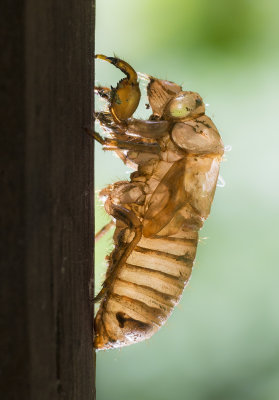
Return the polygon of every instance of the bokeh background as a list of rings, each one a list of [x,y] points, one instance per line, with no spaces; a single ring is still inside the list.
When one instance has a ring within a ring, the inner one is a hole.
[[[130,63],[136,70],[179,83],[186,89],[199,92],[208,104],[207,113],[215,122],[226,144],[232,147],[221,167],[221,174],[227,185],[217,189],[211,214],[202,231],[196,262],[191,281],[184,292],[182,300],[165,326],[149,341],[118,350],[97,353],[97,400],[188,400],[279,400],[279,241],[278,237],[279,215],[279,122],[278,118],[279,94],[279,2],[275,0],[139,0],[98,0],[96,12],[96,53],[119,56]],[[111,153],[102,151],[100,145],[96,144],[96,190],[114,181],[127,179],[130,171]],[[106,269],[104,258],[113,246],[110,233],[96,245],[96,292],[99,288]],[[123,75],[111,65],[96,60],[96,82],[113,87]],[[108,221],[102,206],[96,202],[96,230]],[[143,118],[147,114],[143,105],[135,116]]]

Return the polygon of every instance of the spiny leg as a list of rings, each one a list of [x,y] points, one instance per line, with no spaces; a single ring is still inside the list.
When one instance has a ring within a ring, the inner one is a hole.
[[[111,114],[107,112],[96,112],[95,117],[103,127],[113,135],[119,138],[125,138],[133,135],[133,137],[137,136],[142,138],[155,139],[159,139],[167,134],[170,126],[169,122],[165,120],[145,120],[130,118],[122,124],[117,124],[113,119]]]
[[[117,124],[113,119],[110,113],[106,112],[99,112],[95,114],[96,121],[98,121],[105,131],[106,131],[113,137],[126,141],[138,141],[141,139],[150,139],[157,140],[167,135],[169,131],[170,125],[168,121],[164,120],[145,120],[130,118],[123,124]]]
[[[104,140],[101,135],[97,132],[93,131],[86,127],[82,128],[85,130],[87,134],[88,134],[92,137],[98,142],[103,145],[104,141]],[[118,156],[123,162],[125,164],[127,164],[128,160],[126,155],[122,153],[123,152],[117,149],[115,150],[113,149]]]
[[[111,93],[111,89],[107,87],[97,86],[95,86],[94,89],[95,94],[96,94],[108,101],[110,100]]]
[[[98,133],[89,129],[90,128],[84,128],[89,135],[91,136],[101,144],[102,144],[105,150],[110,150],[114,151],[121,150],[130,150],[155,154],[159,154],[161,150],[159,144],[157,143],[135,142],[131,140],[124,141],[116,139],[112,139],[104,138]]]
[[[118,150],[116,149],[124,150],[129,150],[141,152],[145,153],[160,154],[160,148],[159,144],[155,143],[136,142],[128,141],[123,141],[115,139],[105,139],[105,143],[103,144],[104,148],[104,150]]]
[[[120,124],[130,118],[137,108],[139,103],[141,94],[140,93],[139,85],[137,79],[137,73],[129,64],[122,60],[114,57],[108,57],[104,55],[99,54],[94,57],[108,62],[112,64],[122,71],[127,77],[119,81],[116,88],[112,89],[110,101],[110,110],[112,114],[114,121]]]
[[[97,113],[96,116],[102,126],[103,126],[113,134],[115,134],[119,137],[130,133],[143,138],[151,138],[155,139],[160,138],[168,132],[169,124],[167,121],[149,120],[144,121],[130,118],[137,107],[140,97],[140,93],[137,79],[138,75],[130,65],[124,61],[114,57],[107,57],[103,55],[96,55],[96,58],[104,60],[114,65],[122,71],[127,77],[119,82],[116,89],[112,89],[100,87],[96,87],[95,90],[99,95],[109,101],[110,105],[110,113]],[[173,83],[165,81],[160,81],[150,76],[144,75],[144,78],[149,81],[148,92],[150,98],[150,92],[154,93],[153,87],[157,81],[162,82],[167,86],[167,91],[169,91],[181,89],[177,84],[173,90]],[[142,79],[142,74],[140,76]]]
[[[95,242],[96,242],[102,238],[111,228],[115,226],[115,223],[112,219],[111,221],[102,227],[95,235]]]
[[[126,79],[127,79],[130,84],[135,84],[137,83],[137,79],[138,77],[136,71],[126,62],[116,57],[108,57],[104,55],[100,54],[95,55],[95,58],[100,59],[101,59],[112,64],[122,71],[127,77]]]
[[[156,120],[142,120],[132,118],[127,121],[127,126],[126,130],[128,133],[134,134],[142,138],[154,139],[158,139],[168,134],[169,128],[170,125],[168,121],[162,120],[154,121]]]
[[[122,71],[127,77],[119,82],[116,88],[111,91],[109,100],[110,104],[110,110],[113,120],[118,125],[116,131],[120,129],[121,126],[129,128],[125,130],[145,138],[161,138],[168,130],[168,123],[165,121],[157,121],[162,116],[164,108],[167,102],[183,89],[178,85],[172,82],[156,79],[149,75],[139,74],[139,77],[149,81],[147,91],[149,102],[153,112],[152,120],[148,121],[139,121],[141,120],[128,121],[138,106],[140,98],[140,93],[138,81],[137,82],[138,74],[129,64],[122,60],[114,57],[109,57],[99,54],[95,58],[101,59],[114,65]],[[108,99],[109,89],[106,88],[103,92],[101,88],[99,93]],[[113,130],[110,126],[109,129]]]
[[[127,137],[126,130],[127,130],[126,125],[124,122],[121,124],[116,123],[113,118],[111,113],[109,112],[98,112],[93,116],[95,116],[95,120],[99,122],[104,131],[108,132],[111,136],[116,137],[120,139],[124,139],[124,141]]]

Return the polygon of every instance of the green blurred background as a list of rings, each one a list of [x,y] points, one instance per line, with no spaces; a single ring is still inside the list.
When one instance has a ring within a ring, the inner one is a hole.
[[[279,146],[278,111],[279,79],[279,2],[275,0],[171,0],[98,0],[96,12],[96,53],[119,56],[131,64],[136,70],[179,83],[186,89],[199,92],[208,105],[207,113],[218,127],[225,144],[233,146],[221,168],[221,174],[226,182],[226,187],[217,189],[211,214],[200,235],[205,238],[200,243],[191,281],[185,291],[181,302],[165,326],[151,340],[121,349],[97,353],[97,400],[104,400],[189,400],[279,400],[279,292],[278,230],[279,222],[279,171],[278,152]],[[102,151],[96,143],[96,190],[118,180],[128,179],[128,169],[111,153]],[[96,291],[100,288],[105,270],[104,256],[112,249],[111,233],[96,245]],[[114,87],[123,75],[111,65],[96,61],[96,83]],[[96,227],[97,231],[108,219],[101,204],[96,203]],[[136,116],[147,116],[142,106]]]

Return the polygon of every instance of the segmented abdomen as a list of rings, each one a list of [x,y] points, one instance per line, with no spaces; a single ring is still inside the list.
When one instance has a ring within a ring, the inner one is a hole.
[[[156,236],[149,238],[142,236],[127,259],[124,265],[120,268],[107,296],[102,302],[95,320],[95,327],[96,333],[94,345],[96,349],[104,349],[128,345],[149,338],[162,326],[169,317],[174,307],[180,299],[182,292],[190,277],[197,247],[198,235],[196,231],[185,230],[181,229],[175,235],[164,237]]]

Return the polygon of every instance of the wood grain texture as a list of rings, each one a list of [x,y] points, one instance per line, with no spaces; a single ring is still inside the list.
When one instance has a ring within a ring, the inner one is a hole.
[[[6,0],[1,8],[1,36],[2,52],[1,95],[4,105],[1,115],[1,222],[4,234],[1,240],[1,359],[0,363],[1,397],[6,400],[95,399],[95,357],[92,346],[93,310],[89,300],[89,283],[92,279],[94,230],[93,189],[93,142],[84,132],[82,127],[91,124],[93,106],[94,0],[73,1],[35,0],[10,2]]]

